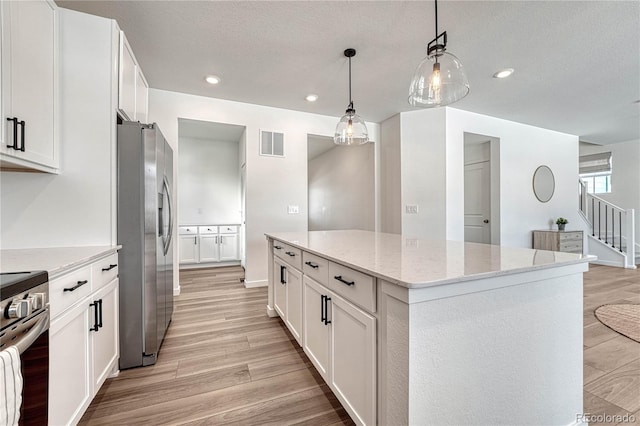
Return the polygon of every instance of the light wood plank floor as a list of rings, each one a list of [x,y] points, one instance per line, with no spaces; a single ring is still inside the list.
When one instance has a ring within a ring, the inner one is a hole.
[[[180,271],[182,294],[177,298],[173,320],[155,366],[124,371],[116,378],[107,380],[82,419],[81,424],[279,424],[299,424],[319,425],[352,424],[348,416],[279,319],[271,319],[266,316],[266,288],[245,289],[241,282],[243,271],[240,267]],[[636,424],[640,424],[640,345],[602,325],[593,314],[594,309],[603,304],[618,303],[640,303],[640,271],[592,265],[584,278],[584,410],[593,415],[635,413]]]
[[[156,365],[123,371],[117,378],[107,380],[83,417],[80,424],[137,424],[166,424],[214,425],[232,424],[253,425],[278,424],[333,425],[354,424],[280,320],[266,316],[267,288],[245,289],[241,282],[244,272],[241,267],[226,267],[180,271],[181,295],[176,298],[174,314]]]

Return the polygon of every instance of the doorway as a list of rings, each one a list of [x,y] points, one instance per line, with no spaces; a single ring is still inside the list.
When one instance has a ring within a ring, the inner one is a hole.
[[[375,147],[373,143],[356,146],[341,146],[333,144],[333,138],[326,136],[308,135],[308,231],[357,229],[374,231],[375,227],[375,187],[374,164]]]
[[[499,139],[494,137],[464,132],[464,241],[487,244],[499,244]]]

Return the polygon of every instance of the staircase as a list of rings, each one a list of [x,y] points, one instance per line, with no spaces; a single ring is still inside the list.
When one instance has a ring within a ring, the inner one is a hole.
[[[636,269],[636,264],[640,263],[640,247],[635,240],[635,214],[634,209],[623,209],[595,195],[587,193],[586,183],[579,178],[579,210],[585,223],[585,231],[587,235],[586,253],[599,257],[595,263],[632,269]]]

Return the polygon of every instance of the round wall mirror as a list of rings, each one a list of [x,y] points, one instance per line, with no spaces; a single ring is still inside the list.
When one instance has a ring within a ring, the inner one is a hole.
[[[549,167],[545,165],[542,165],[537,168],[533,176],[533,190],[536,197],[540,202],[546,203],[552,198],[555,188],[555,179],[553,173]]]

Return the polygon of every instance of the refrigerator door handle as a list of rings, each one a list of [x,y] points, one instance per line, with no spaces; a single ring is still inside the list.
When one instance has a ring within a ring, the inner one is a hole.
[[[173,210],[171,194],[168,182],[166,175],[163,180],[163,188],[164,196],[167,200],[168,214],[168,230],[165,242],[164,250],[164,254],[167,254],[172,240],[173,228]]]

